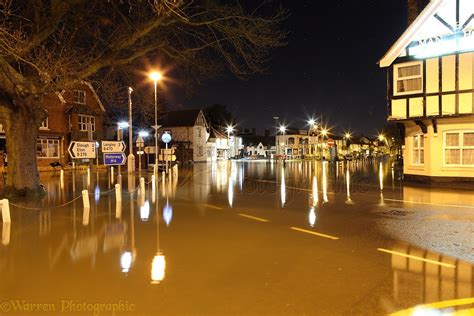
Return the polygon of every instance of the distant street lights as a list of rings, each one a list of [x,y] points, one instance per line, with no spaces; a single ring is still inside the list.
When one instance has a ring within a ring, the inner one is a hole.
[[[154,119],[154,123],[155,123],[153,127],[155,130],[155,175],[157,174],[158,170],[158,162],[159,158],[158,145],[158,128],[159,130],[157,116],[158,118],[157,105],[158,101],[157,96],[157,85],[158,81],[162,80],[163,75],[159,72],[154,71],[149,74],[149,78],[154,81],[154,115],[155,115]]]

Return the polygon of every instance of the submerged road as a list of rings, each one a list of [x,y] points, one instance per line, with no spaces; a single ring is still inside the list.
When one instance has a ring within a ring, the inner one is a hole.
[[[36,313],[83,315],[100,309],[100,315],[117,314],[158,315],[380,315],[395,313],[408,316],[415,311],[436,309],[467,314],[473,312],[474,280],[473,266],[470,262],[410,243],[385,232],[383,221],[389,219],[399,223],[412,213],[425,211],[438,216],[437,210],[448,211],[472,224],[470,216],[474,210],[471,192],[444,192],[443,202],[433,198],[428,189],[404,187],[389,163],[354,163],[337,166],[326,163],[288,163],[285,167],[277,163],[247,162],[223,162],[212,164],[203,164],[180,170],[178,175],[157,183],[155,196],[149,183],[144,194],[135,192],[140,177],[123,175],[123,195],[121,204],[116,201],[109,173],[93,173],[90,180],[85,172],[67,173],[63,185],[57,177],[44,177],[49,196],[43,201],[17,201],[12,207],[12,224],[2,227],[2,244],[0,248],[0,314],[29,314],[36,307]],[[71,200],[85,188],[89,190],[92,203],[88,223],[84,226],[81,198],[60,208],[51,208]],[[416,204],[421,207],[415,211],[409,204]],[[148,183],[151,175],[144,174]]]

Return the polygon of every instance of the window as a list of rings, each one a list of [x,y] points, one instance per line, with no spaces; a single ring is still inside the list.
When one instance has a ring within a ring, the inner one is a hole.
[[[290,145],[294,145],[295,143],[295,138],[291,137],[289,138],[288,139],[288,144]]]
[[[39,128],[41,130],[49,130],[49,118],[47,117],[41,124]]]
[[[96,131],[95,124],[95,118],[94,116],[80,115],[78,116],[79,126],[79,130],[82,131],[88,131],[89,129],[89,124],[91,125],[91,129],[94,133]]]
[[[424,163],[424,138],[422,134],[420,134],[412,136],[413,145],[412,158],[412,164],[417,165],[423,165]]]
[[[37,142],[37,157],[40,158],[59,158],[59,140],[55,139],[38,139]]]
[[[406,63],[394,66],[394,94],[397,95],[419,93],[423,92],[422,87],[422,66],[421,62],[414,62],[410,63]]]
[[[81,104],[86,104],[86,95],[85,91],[79,90],[74,90],[74,103]]]
[[[444,134],[444,164],[450,166],[460,166],[458,165],[467,166],[474,166],[474,131],[461,131],[457,132],[448,132]]]

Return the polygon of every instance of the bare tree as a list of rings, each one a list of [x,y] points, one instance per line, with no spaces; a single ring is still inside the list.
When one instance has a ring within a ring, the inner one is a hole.
[[[271,50],[284,44],[286,34],[279,29],[285,17],[285,11],[266,1],[246,8],[236,0],[228,5],[219,0],[143,0],[139,1],[111,0],[0,0],[0,121],[5,128],[9,161],[7,187],[14,192],[39,192],[39,178],[36,161],[36,144],[39,126],[47,115],[43,105],[43,97],[48,94],[72,87],[78,80],[101,81],[109,79],[141,58],[161,56],[187,74],[190,80],[213,76],[226,68],[236,75],[241,77],[265,71],[265,65]]]

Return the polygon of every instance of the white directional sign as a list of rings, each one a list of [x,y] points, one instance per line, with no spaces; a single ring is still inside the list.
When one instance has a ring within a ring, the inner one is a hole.
[[[68,151],[72,159],[91,159],[96,158],[96,143],[94,142],[86,142],[72,141],[69,146]]]
[[[126,147],[125,143],[122,141],[102,141],[102,152],[105,153],[117,153],[124,152]]]

